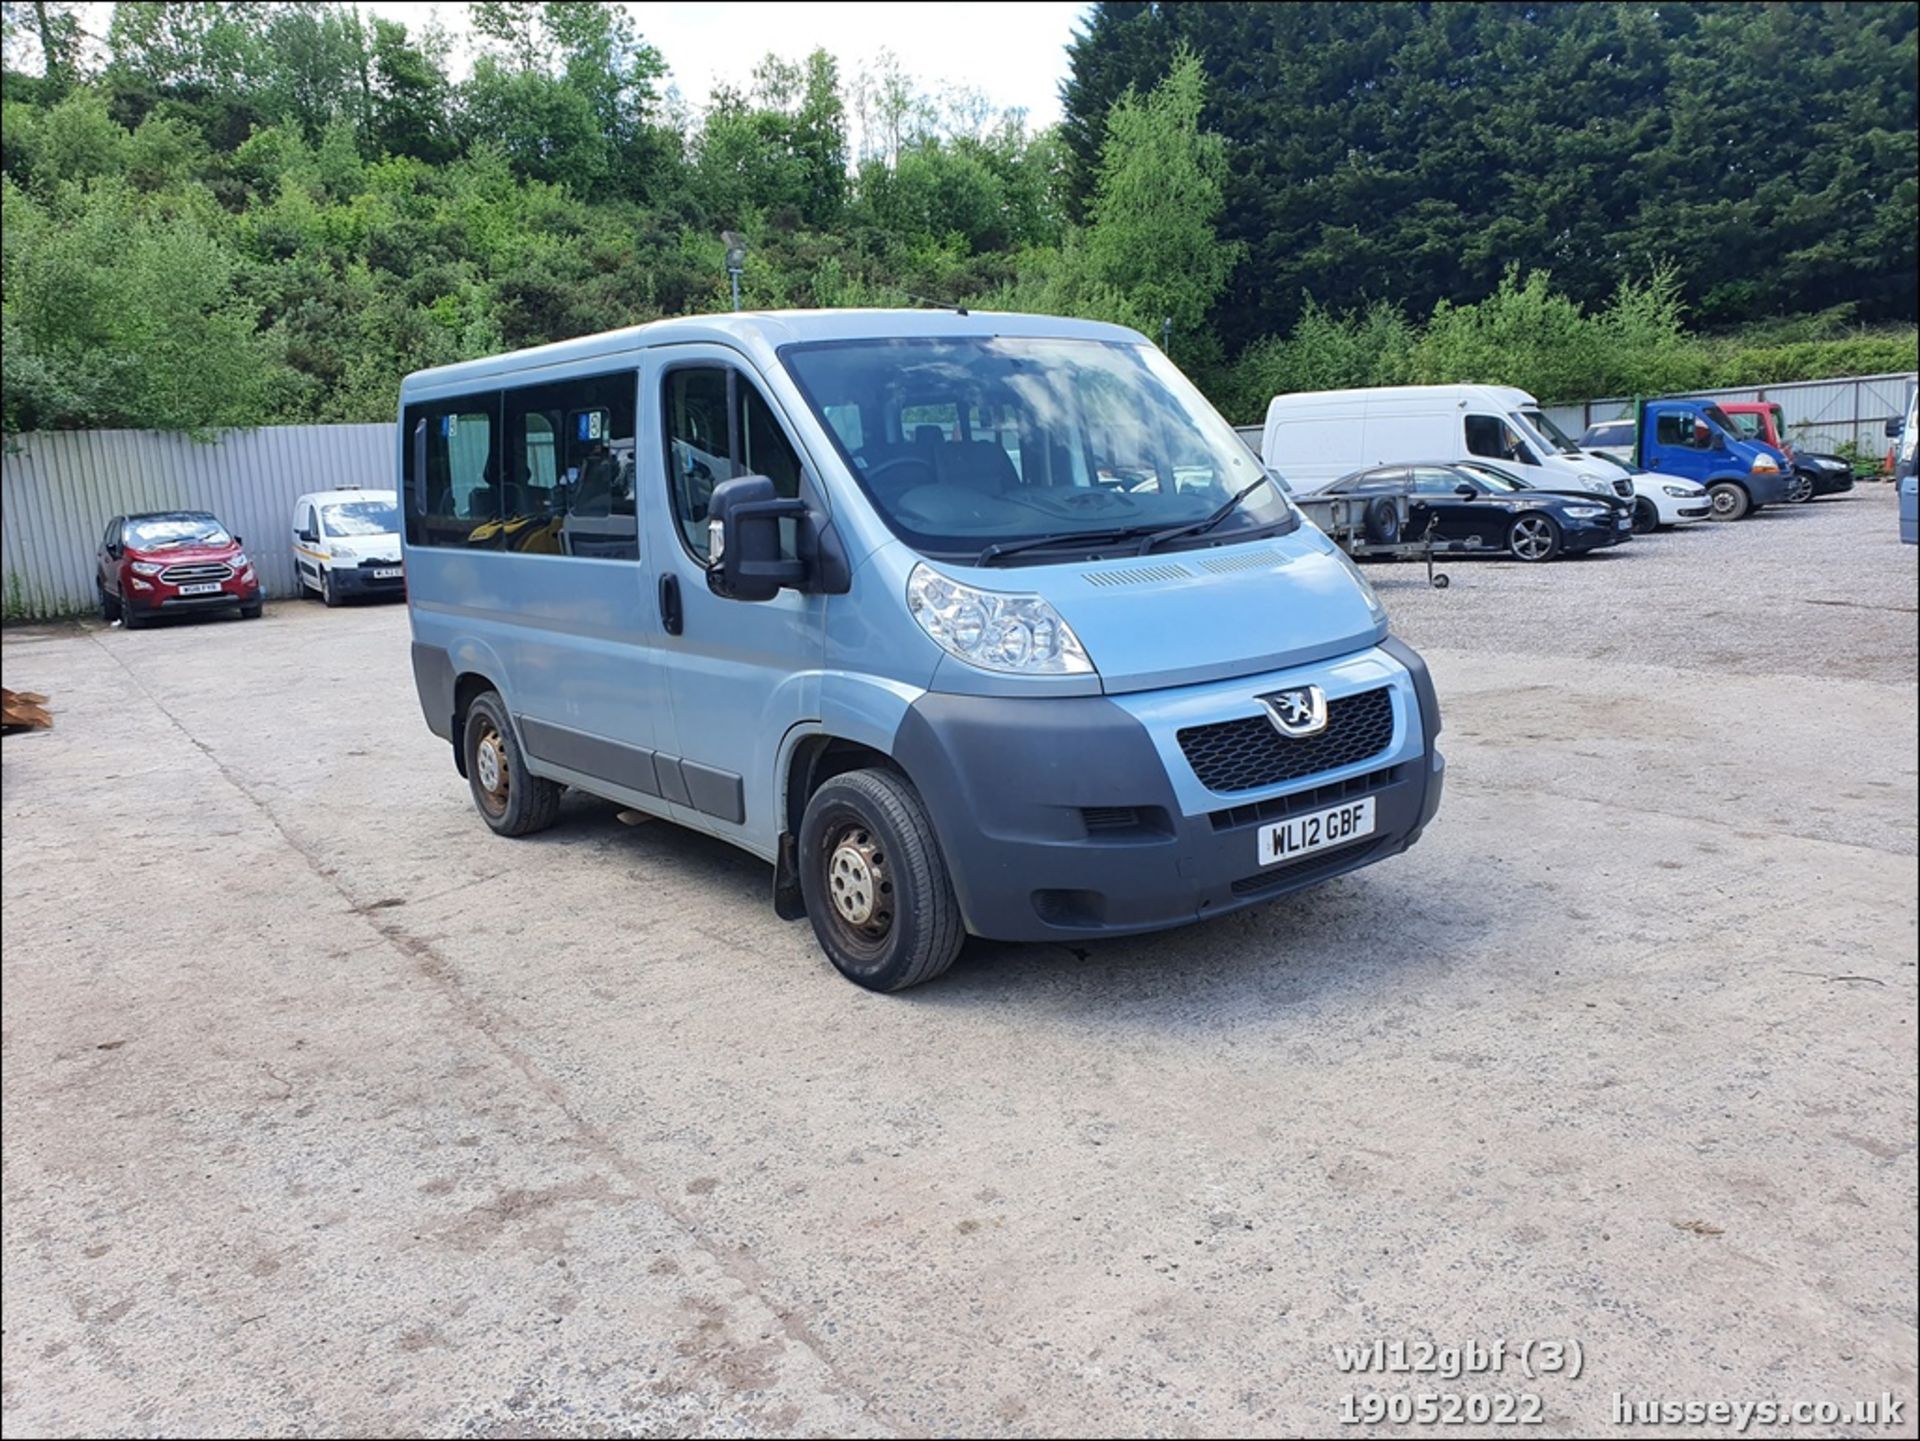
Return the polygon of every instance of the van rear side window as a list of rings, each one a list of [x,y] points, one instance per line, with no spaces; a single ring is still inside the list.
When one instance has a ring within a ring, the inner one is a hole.
[[[404,503],[408,544],[606,559],[635,559],[638,555],[635,473],[636,372],[626,371],[418,404],[405,411]]]
[[[423,546],[465,546],[490,539],[475,534],[497,521],[496,476],[497,397],[492,393],[455,398],[408,407],[404,424],[407,441],[403,458],[408,543]]]

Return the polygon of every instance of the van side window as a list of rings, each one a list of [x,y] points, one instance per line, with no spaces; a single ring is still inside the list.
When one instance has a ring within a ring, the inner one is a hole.
[[[1465,441],[1470,454],[1490,459],[1512,461],[1525,459],[1526,463],[1534,463],[1531,455],[1524,450],[1518,437],[1503,418],[1484,415],[1468,415],[1465,420]]]
[[[497,453],[497,394],[489,393],[409,406],[404,416],[403,466],[408,542],[415,545],[497,548],[500,532]]]
[[[638,558],[637,516],[633,483],[636,406],[636,373],[628,371],[505,391],[501,402],[506,464],[501,493],[502,545],[516,552],[607,559]]]
[[[662,389],[670,498],[676,522],[690,551],[703,561],[708,554],[707,507],[713,488],[725,480],[752,473],[768,477],[781,497],[798,497],[802,463],[759,390],[741,373],[724,366],[689,366],[669,370]],[[792,555],[792,526],[782,523],[783,551]]]

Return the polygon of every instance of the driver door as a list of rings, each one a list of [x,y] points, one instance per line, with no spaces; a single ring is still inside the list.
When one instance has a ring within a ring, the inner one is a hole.
[[[647,411],[659,442],[640,462],[643,487],[665,502],[646,507],[658,562],[656,597],[675,739],[661,741],[662,752],[677,758],[677,767],[661,767],[663,790],[677,786],[676,814],[689,823],[770,855],[781,826],[771,809],[778,753],[788,728],[819,713],[819,673],[825,654],[824,596],[784,590],[767,602],[740,602],[715,596],[707,587],[707,503],[715,486],[738,475],[765,474],[782,497],[806,494],[824,511],[813,466],[794,438],[795,430],[749,363],[735,352],[712,344],[658,349],[644,380]],[[783,550],[792,554],[794,528],[783,526]]]

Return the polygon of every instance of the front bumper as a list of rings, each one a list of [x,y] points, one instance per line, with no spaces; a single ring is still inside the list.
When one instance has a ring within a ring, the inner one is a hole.
[[[1285,784],[1237,794],[1204,792],[1192,776],[1171,777],[1165,726],[1142,719],[1138,697],[1004,698],[928,693],[915,702],[902,724],[894,750],[928,806],[969,932],[996,940],[1026,941],[1124,934],[1167,928],[1254,905],[1402,852],[1416,841],[1440,804],[1445,764],[1433,742],[1441,721],[1426,666],[1412,650],[1390,637],[1374,653],[1396,663],[1394,740],[1377,754]],[[1361,840],[1271,867],[1258,864],[1258,837],[1263,824],[1363,797],[1375,799],[1375,831]],[[1285,684],[1314,680],[1318,667],[1287,674]],[[1248,697],[1277,683],[1264,676],[1249,686]],[[1193,704],[1190,697],[1167,702],[1172,715]]]
[[[1610,515],[1592,521],[1568,522],[1562,529],[1562,543],[1564,552],[1576,554],[1616,545],[1631,538],[1631,515],[1626,516],[1627,528],[1621,529],[1616,516]]]
[[[151,591],[142,592],[130,584],[123,589],[122,604],[142,615],[178,615],[258,603],[262,597],[258,582],[243,583],[236,577],[224,583],[220,591],[206,594],[184,595],[172,586],[162,583]]]
[[[1845,493],[1852,491],[1854,487],[1854,479],[1850,472],[1845,474],[1808,469],[1798,472],[1812,482],[1812,495],[1816,497]]]
[[[342,598],[356,598],[376,596],[405,596],[405,578],[401,561],[366,562],[353,566],[337,565],[330,567],[331,580],[337,594]],[[387,576],[380,575],[381,570],[396,572]]]

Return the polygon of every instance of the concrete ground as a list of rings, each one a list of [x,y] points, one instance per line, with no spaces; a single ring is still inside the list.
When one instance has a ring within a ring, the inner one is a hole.
[[[712,841],[573,795],[556,830],[518,843],[490,836],[416,707],[402,610],[274,605],[267,618],[128,633],[90,625],[7,632],[6,684],[51,694],[57,729],[4,741],[4,1414],[7,1434],[1134,1434],[1325,1432],[1395,1396],[1537,1394],[1546,1435],[1617,1432],[1615,1401],[1905,1401],[1897,1426],[1806,1426],[1801,1434],[1913,1434],[1916,1373],[1916,576],[1884,486],[1847,498],[1543,568],[1459,561],[1444,593],[1406,566],[1373,570],[1404,634],[1430,656],[1447,716],[1448,800],[1409,855],[1209,927],[1075,948],[976,943],[940,983],[889,999],[840,981],[804,927],[773,918],[766,868]],[[1334,1349],[1379,1340],[1508,1343],[1500,1374],[1344,1374]],[[1523,1374],[1523,1341],[1579,1343],[1580,1374]]]

